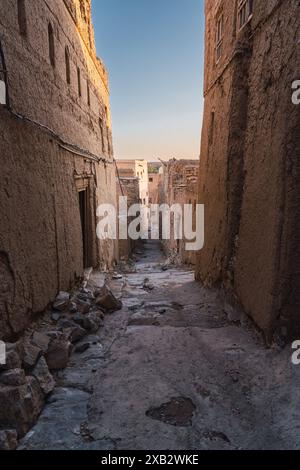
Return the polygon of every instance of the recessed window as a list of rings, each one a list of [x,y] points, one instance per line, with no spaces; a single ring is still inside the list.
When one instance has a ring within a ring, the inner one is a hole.
[[[251,17],[253,13],[253,0],[239,0],[238,7],[238,29],[242,29],[244,25],[248,22]]]
[[[81,85],[81,74],[79,66],[77,69],[77,73],[78,87],[78,94],[80,98],[82,96]]]
[[[66,75],[66,80],[69,85],[70,85],[71,81],[71,77],[70,62],[70,56],[68,47],[66,47],[65,50],[65,57]]]
[[[86,22],[87,22],[87,18],[85,6],[85,0],[80,0],[80,10],[82,19]]]
[[[17,1],[18,17],[18,21],[20,34],[23,36],[26,36],[27,34],[27,26],[26,15],[25,0],[19,0]]]
[[[215,118],[215,112],[212,112],[211,115],[210,123],[209,134],[209,145],[212,145],[214,140],[214,136]]]
[[[224,20],[224,15],[222,14],[218,16],[216,26],[216,61],[218,62],[220,59],[222,55],[223,44],[223,40]]]
[[[101,116],[99,119],[99,122],[100,132],[102,147],[102,153],[104,154],[106,149],[105,148],[104,135],[103,120]]]
[[[109,131],[107,127],[107,139],[108,153],[110,157],[112,151],[111,146],[111,141]]]
[[[153,178],[149,178],[149,182],[152,183],[153,183]]]
[[[7,97],[6,80],[6,76],[4,70],[5,70],[5,66],[4,55],[3,55],[1,47],[0,47],[0,105],[6,105],[7,103]],[[0,41],[0,46],[1,46],[1,42]]]
[[[49,23],[48,26],[48,33],[49,51],[49,57],[52,67],[55,67],[55,52],[54,35],[53,28],[51,23]]]
[[[87,82],[87,102],[89,107],[91,105],[90,92],[90,87],[88,79]]]

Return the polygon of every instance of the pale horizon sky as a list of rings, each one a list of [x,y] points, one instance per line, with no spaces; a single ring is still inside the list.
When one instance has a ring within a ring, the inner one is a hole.
[[[158,157],[163,159],[176,158],[199,159],[201,130],[203,107],[203,61],[204,39],[204,0],[93,0],[93,18],[98,56],[102,58],[109,72],[110,82],[112,122],[113,127],[114,151],[116,158],[138,158],[154,160]]]

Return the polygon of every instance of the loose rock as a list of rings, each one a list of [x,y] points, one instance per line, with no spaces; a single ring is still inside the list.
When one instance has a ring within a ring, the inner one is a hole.
[[[0,450],[3,451],[15,450],[18,446],[17,433],[15,430],[0,430]]]
[[[78,345],[75,350],[75,353],[82,353],[89,349],[90,347],[90,343],[83,343],[85,344]]]
[[[30,342],[25,342],[24,346],[24,350],[23,365],[26,371],[34,367],[37,362],[43,351],[41,349]]]
[[[44,357],[41,357],[38,362],[33,371],[32,374],[37,380],[38,381],[42,391],[43,391],[44,395],[48,395],[54,390],[55,386],[55,381],[49,370],[47,363]]]
[[[114,295],[107,286],[105,286],[96,300],[96,305],[108,312],[111,313],[122,309],[122,302],[115,297]]]
[[[53,304],[53,309],[61,312],[67,309],[69,305],[70,298],[70,294],[66,292],[61,291],[56,298],[55,302]]]
[[[50,340],[49,336],[43,333],[38,332],[34,332],[31,339],[32,343],[43,351],[43,353],[46,353],[48,349],[50,341]]]
[[[4,427],[16,429],[19,437],[23,437],[36,421],[44,405],[44,398],[40,387],[37,381],[34,377],[26,377],[26,384],[16,387],[6,386],[0,387],[0,401],[1,405],[0,410],[0,421],[2,426]]]
[[[72,348],[72,346],[68,339],[66,335],[62,335],[52,340],[49,346],[47,353],[45,357],[47,364],[50,370],[59,370],[67,367]]]
[[[0,376],[0,383],[9,386],[17,386],[24,385],[26,382],[26,378],[24,370],[20,369],[14,369],[7,371],[3,372]]]

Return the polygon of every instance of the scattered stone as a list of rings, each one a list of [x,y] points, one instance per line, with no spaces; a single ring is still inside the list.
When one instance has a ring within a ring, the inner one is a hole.
[[[31,339],[32,343],[43,351],[43,353],[46,353],[48,349],[50,341],[50,340],[49,336],[43,333],[38,332],[34,332]]]
[[[159,314],[165,314],[167,310],[164,308],[160,308],[158,311]]]
[[[75,349],[75,353],[83,353],[90,348],[90,343],[84,343],[80,345],[78,345]]]
[[[102,325],[102,320],[100,316],[95,312],[90,312],[84,319],[83,324],[83,328],[89,332],[94,333],[98,331],[98,330]]]
[[[69,311],[74,314],[77,313],[78,309],[77,311],[77,306],[75,302],[71,302],[69,305]]]
[[[89,302],[78,299],[76,301],[77,310],[82,314],[86,314],[90,311],[91,305]]]
[[[52,313],[51,318],[54,322],[55,322],[59,321],[60,317],[60,314],[56,313]]]
[[[12,369],[2,373],[0,376],[0,383],[9,386],[17,386],[24,385],[26,382],[26,378],[24,370],[20,369]]]
[[[143,289],[150,291],[154,290],[155,287],[153,283],[152,284],[148,278],[146,278],[143,283]]]
[[[0,430],[0,451],[3,451],[16,450],[16,449],[18,445],[18,438],[16,430]]]
[[[47,353],[45,357],[47,364],[50,370],[58,370],[63,369],[67,367],[72,348],[72,344],[69,341],[66,335],[62,335],[52,340],[49,346]]]
[[[0,371],[13,369],[17,369],[21,368],[22,364],[21,358],[20,357],[22,354],[21,347],[20,343],[6,343],[6,364],[0,364]]]
[[[53,304],[54,311],[55,310],[59,311],[61,312],[67,309],[69,304],[70,298],[70,294],[66,292],[61,291],[57,296],[55,301]]]
[[[78,312],[72,316],[72,318],[73,322],[82,327],[83,327],[84,321],[86,317],[82,314]]]
[[[218,440],[222,440],[227,443],[230,444],[231,442],[229,438],[223,433],[221,432],[211,431],[207,431],[203,433],[203,437],[212,441]]]
[[[41,389],[46,396],[48,395],[54,390],[55,386],[55,381],[49,370],[47,363],[44,357],[41,357],[35,367],[32,373],[32,376],[36,378],[40,385]]]
[[[76,326],[74,322],[70,320],[66,319],[60,319],[57,325],[59,329],[64,330],[62,329],[74,328],[72,327]]]
[[[168,266],[165,265],[161,267],[162,271],[167,271],[169,269]]]
[[[241,312],[236,309],[228,303],[225,303],[224,307],[224,311],[227,316],[229,322],[235,323],[239,323],[241,320]]]
[[[25,342],[24,344],[24,348],[23,365],[25,369],[25,370],[29,370],[34,367],[38,360],[42,354],[42,349],[36,346],[30,342]]]
[[[58,300],[53,303],[53,309],[57,311],[62,312],[66,310],[68,308],[69,304],[69,300]]]
[[[107,286],[104,286],[104,287],[101,292],[96,299],[96,305],[108,312],[111,313],[122,309],[122,302],[115,297],[114,295]]]
[[[14,387],[8,386],[0,387],[0,401],[1,405],[0,410],[0,421],[2,426],[4,427],[16,429],[18,436],[23,437],[26,433],[35,423],[42,410],[44,403],[44,399],[43,394],[37,380],[33,377],[27,377],[24,385]]]
[[[119,280],[123,279],[123,276],[119,274],[114,274],[112,277],[113,280]]]
[[[68,329],[66,332],[68,336],[69,340],[72,344],[74,344],[78,342],[86,336],[86,330],[82,328],[74,323],[74,327]]]
[[[170,402],[164,404],[157,408],[150,408],[145,415],[155,420],[161,421],[169,425],[185,427],[192,425],[192,419],[196,408],[194,404],[191,399],[183,397],[176,398],[172,398]]]

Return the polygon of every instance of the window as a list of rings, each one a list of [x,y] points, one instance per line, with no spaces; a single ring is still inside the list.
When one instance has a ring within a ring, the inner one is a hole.
[[[104,154],[106,149],[105,148],[104,135],[103,120],[101,116],[99,119],[100,135],[101,135],[102,149],[102,153]]]
[[[80,0],[80,10],[82,19],[86,22],[87,20],[85,5],[85,0]]]
[[[27,34],[27,24],[26,17],[25,0],[19,0],[17,1],[18,19],[19,29],[20,33],[22,36],[26,36]]]
[[[248,22],[252,15],[253,11],[253,0],[239,0],[238,7],[238,29],[242,29],[244,25]]]
[[[151,183],[153,183],[153,178],[151,176],[149,179],[150,184]]]
[[[89,82],[87,79],[87,102],[89,107],[91,105],[90,94],[90,89]]]
[[[220,59],[222,55],[223,35],[224,21],[224,17],[222,13],[218,18],[217,20],[216,31],[216,61],[218,62]]]
[[[66,73],[66,80],[69,85],[70,85],[71,81],[70,61],[70,56],[68,47],[66,47],[65,50],[65,55]]]
[[[8,103],[7,85],[6,81],[7,79],[4,55],[1,44],[1,39],[0,41],[0,105],[7,105]]]
[[[55,50],[54,37],[53,28],[51,23],[49,23],[48,26],[48,32],[49,50],[49,57],[52,67],[55,67]]]
[[[110,157],[111,154],[111,142],[109,130],[107,127],[107,139],[108,153]]]
[[[211,115],[210,125],[209,132],[209,145],[212,145],[214,140],[214,136],[215,118],[215,112],[212,112]]]
[[[80,98],[82,96],[81,87],[81,74],[80,69],[81,68],[77,67],[77,72],[78,88],[78,94]]]

